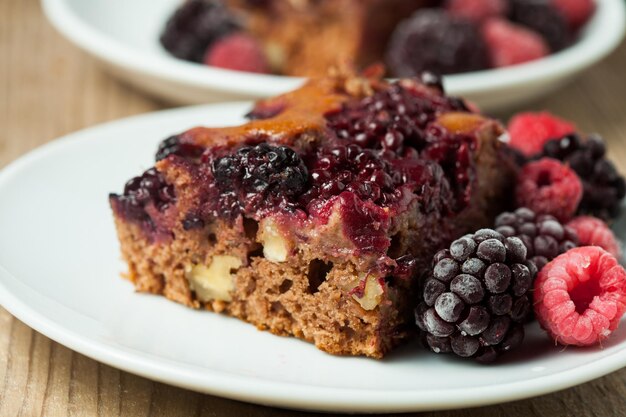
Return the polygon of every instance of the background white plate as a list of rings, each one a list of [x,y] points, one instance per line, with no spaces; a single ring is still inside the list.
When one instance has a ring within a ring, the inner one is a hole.
[[[400,349],[383,360],[331,356],[302,341],[271,335],[243,322],[204,311],[194,311],[160,297],[134,293],[132,285],[118,276],[125,266],[120,262],[117,241],[107,199],[108,192],[121,190],[126,180],[150,166],[157,143],[168,135],[198,124],[218,125],[240,123],[250,104],[239,103],[216,106],[202,106],[160,112],[123,120],[85,130],[43,146],[0,171],[0,303],[22,321],[47,336],[87,356],[134,373],[179,386],[236,399],[286,407],[333,411],[408,411],[463,407],[507,401],[559,390],[603,375],[626,365],[626,328],[624,324],[602,349],[565,349],[554,346],[537,326],[530,326],[523,347],[496,365],[484,366],[447,356],[431,354],[413,344]],[[618,224],[621,235],[625,236],[626,225]]]
[[[253,74],[226,70],[183,61],[172,57],[158,44],[158,37],[168,17],[180,0],[42,0],[46,14],[55,27],[71,41],[106,64],[114,73],[131,83],[155,95],[177,103],[185,104],[261,98],[286,92],[301,84],[301,78]],[[551,92],[565,83],[578,73],[603,58],[618,45],[623,36],[625,27],[625,8],[623,0],[598,0],[597,12],[585,28],[579,41],[570,48],[535,62],[503,69],[483,71],[445,77],[446,87],[449,93],[463,96],[478,103],[485,111],[497,111],[507,107],[515,106]]]

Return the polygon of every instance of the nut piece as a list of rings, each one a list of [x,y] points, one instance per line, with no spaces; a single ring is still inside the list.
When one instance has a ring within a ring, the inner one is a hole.
[[[263,246],[263,254],[266,259],[273,262],[286,262],[288,254],[290,250],[288,242],[281,234],[275,223],[271,220],[268,219],[263,221],[261,226],[259,239]]]
[[[196,294],[200,301],[220,300],[225,301],[232,301],[230,293],[234,288],[233,275],[231,271],[239,268],[242,264],[241,260],[237,257],[226,255],[215,255],[208,267],[203,265],[194,265],[186,268],[186,276],[189,282],[191,288]]]
[[[355,282],[351,289],[352,290],[361,284],[364,278],[366,280],[363,292],[363,296],[359,298],[358,294],[352,294],[352,298],[358,302],[364,310],[372,310],[378,306],[382,300],[382,296],[384,292],[383,288],[379,281],[378,277],[371,275],[367,275],[360,273],[359,276],[359,280]]]

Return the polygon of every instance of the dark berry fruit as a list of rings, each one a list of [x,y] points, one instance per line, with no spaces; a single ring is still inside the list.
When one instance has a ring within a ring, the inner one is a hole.
[[[581,178],[583,189],[583,195],[578,209],[578,213],[590,214],[605,220],[617,217],[620,211],[620,204],[626,193],[626,183],[624,178],[616,169],[612,162],[607,159],[605,155],[606,148],[603,139],[597,135],[591,135],[584,141],[577,134],[572,134],[547,142],[544,146],[543,155],[560,160],[568,164],[571,168]]]
[[[166,183],[162,175],[154,168],[150,168],[141,175],[133,178],[126,183],[123,194],[119,195],[113,194],[110,197],[113,202],[114,206],[121,216],[129,220],[140,222],[150,229],[155,228],[152,220],[146,209],[152,207],[159,211],[163,211],[168,207],[175,202],[176,198],[174,190],[172,186]]]
[[[576,233],[572,228],[562,225],[555,217],[548,215],[537,215],[531,210],[527,208],[520,208],[515,211],[502,213],[496,218],[495,227],[498,232],[507,237],[518,237],[524,244],[526,257],[532,261],[539,270],[548,262],[557,256],[578,245],[578,238]],[[520,260],[519,248],[510,247],[509,254]]]
[[[159,145],[155,157],[156,161],[164,159],[170,155],[177,155],[186,158],[195,158],[200,157],[204,149],[199,146],[181,142],[181,138],[180,135],[175,135],[163,140]]]
[[[438,74],[449,74],[480,70],[488,67],[487,51],[481,35],[474,24],[462,18],[451,16],[443,10],[426,9],[418,11],[409,18],[396,26],[388,46],[386,61],[393,75],[399,77],[413,76],[423,71],[431,71]]]
[[[461,357],[471,357],[482,362],[491,362],[501,354],[520,345],[524,335],[523,324],[531,313],[532,306],[529,293],[536,269],[527,267],[533,263],[527,259],[526,247],[519,238],[505,236],[493,229],[482,229],[471,235],[467,235],[453,242],[448,250],[444,250],[435,255],[433,271],[425,282],[421,295],[421,302],[415,312],[417,325],[424,333],[426,346],[436,353],[452,352]]]
[[[238,25],[224,5],[219,0],[187,0],[180,6],[167,22],[165,29],[160,38],[161,44],[173,55],[181,59],[197,62],[202,62],[207,48],[217,39],[238,29]]]
[[[283,146],[273,146],[266,143],[262,143],[255,146],[244,146],[231,154],[211,159],[210,168],[214,181],[214,185],[218,191],[217,200],[209,202],[215,213],[225,217],[234,217],[243,212],[250,213],[265,208],[269,209],[275,207],[293,210],[295,197],[299,196],[305,189],[308,179],[308,171],[299,155],[289,147]]]
[[[511,0],[510,15],[512,21],[527,27],[540,34],[547,42],[552,52],[558,51],[568,46],[571,42],[571,34],[564,18],[556,8],[548,0]]]

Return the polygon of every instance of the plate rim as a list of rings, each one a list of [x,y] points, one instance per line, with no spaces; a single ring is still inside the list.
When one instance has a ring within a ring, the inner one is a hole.
[[[44,12],[57,31],[77,46],[103,61],[134,72],[189,86],[199,86],[217,91],[234,93],[247,96],[264,97],[283,93],[301,84],[305,78],[299,77],[255,74],[199,65],[171,57],[144,54],[100,32],[81,19],[72,9],[67,0],[42,0]],[[596,0],[596,12],[591,21],[596,30],[583,30],[583,36],[570,47],[539,60],[506,68],[485,70],[443,77],[446,89],[460,95],[482,94],[505,88],[513,88],[540,81],[560,78],[572,74],[601,60],[619,45],[626,31],[626,6],[622,0]]]
[[[15,317],[40,333],[71,349],[110,366],[157,381],[213,395],[264,405],[316,411],[349,412],[402,412],[436,410],[481,406],[517,400],[562,390],[598,378],[626,366],[626,348],[582,365],[562,371],[514,382],[499,384],[496,391],[493,385],[423,391],[414,389],[400,390],[383,390],[338,388],[273,381],[258,377],[236,375],[218,370],[194,370],[193,366],[170,360],[163,360],[152,354],[146,355],[136,351],[93,339],[88,335],[82,335],[68,324],[64,325],[47,317],[13,293],[7,283],[13,281],[26,286],[4,266],[0,264],[0,304]],[[95,139],[89,137],[105,129],[123,129],[126,124],[141,123],[179,113],[207,111],[225,104],[209,104],[157,111],[129,117],[101,124],[66,135],[29,151],[0,170],[0,189],[16,180],[21,172],[32,167],[38,159],[47,157],[50,153],[63,152],[77,143]],[[232,102],[226,104],[234,108],[248,106],[252,102]],[[27,291],[36,291],[27,285]]]

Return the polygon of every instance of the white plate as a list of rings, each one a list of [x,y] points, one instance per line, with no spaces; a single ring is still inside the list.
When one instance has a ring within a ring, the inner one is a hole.
[[[537,326],[531,326],[522,349],[496,365],[486,366],[428,353],[414,344],[400,349],[383,361],[327,355],[308,343],[259,331],[254,326],[209,312],[192,310],[160,297],[135,293],[131,284],[118,276],[124,270],[107,199],[108,192],[121,190],[126,180],[150,166],[157,143],[170,134],[198,124],[214,125],[239,123],[250,104],[238,103],[184,108],[135,117],[84,130],[41,147],[8,166],[0,174],[0,303],[20,320],[58,342],[95,359],[133,373],[194,390],[257,403],[313,410],[381,412],[426,410],[474,406],[529,397],[569,387],[609,373],[626,364],[626,324],[602,348],[582,349],[555,347]]]
[[[44,10],[55,27],[71,41],[106,64],[119,76],[155,95],[181,104],[202,103],[229,100],[256,99],[286,92],[301,84],[301,78],[253,74],[226,70],[183,61],[172,57],[160,45],[157,39],[167,19],[180,0],[43,0]],[[600,60],[618,45],[623,36],[625,27],[625,8],[623,0],[598,0],[597,12],[585,28],[579,41],[572,47],[539,61],[503,69],[483,71],[446,77],[445,84],[450,94],[461,95],[477,103],[487,112],[518,105],[551,92],[565,83],[578,73]]]

